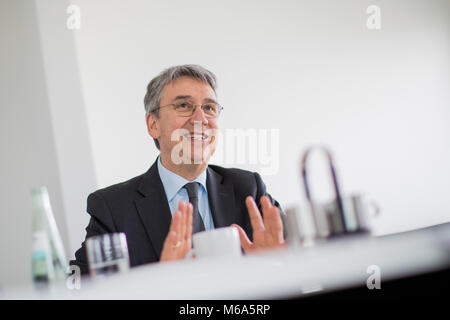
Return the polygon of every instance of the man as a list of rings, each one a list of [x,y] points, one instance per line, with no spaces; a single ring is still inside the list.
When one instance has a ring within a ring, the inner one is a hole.
[[[222,108],[217,101],[216,90],[216,79],[213,73],[197,65],[183,65],[166,69],[149,83],[144,100],[148,132],[160,151],[160,156],[146,173],[125,182],[96,191],[89,196],[87,210],[91,217],[88,225],[86,238],[103,233],[124,232],[127,238],[131,267],[151,262],[183,259],[192,246],[192,233],[231,225],[238,228],[242,248],[245,253],[268,248],[284,247],[283,227],[278,203],[267,194],[264,184],[259,174],[237,169],[229,169],[207,164],[215,149],[220,112]],[[84,241],[81,247],[75,254],[76,260],[70,261],[81,268],[82,273],[88,272]]]

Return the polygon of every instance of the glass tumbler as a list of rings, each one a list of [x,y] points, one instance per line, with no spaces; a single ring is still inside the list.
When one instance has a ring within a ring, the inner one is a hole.
[[[110,234],[103,234],[86,239],[86,246],[89,269],[90,274],[94,280],[95,279],[103,278],[115,274],[128,272],[129,268],[129,256],[126,237],[124,233],[112,233]]]

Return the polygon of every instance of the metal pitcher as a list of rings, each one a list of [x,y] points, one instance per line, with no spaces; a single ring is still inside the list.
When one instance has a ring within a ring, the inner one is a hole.
[[[332,156],[329,150],[322,146],[315,146],[309,148],[304,152],[301,163],[301,172],[303,180],[304,188],[312,216],[317,237],[326,238],[359,233],[370,233],[370,229],[367,222],[367,211],[368,205],[363,196],[355,194],[345,197],[343,197],[338,184],[336,172]],[[323,204],[313,200],[311,194],[308,177],[307,164],[308,159],[311,153],[315,149],[322,151],[327,157],[334,193],[334,198],[331,202]]]

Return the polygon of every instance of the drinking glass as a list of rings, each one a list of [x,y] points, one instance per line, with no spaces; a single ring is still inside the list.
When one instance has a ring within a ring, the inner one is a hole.
[[[86,239],[86,246],[89,269],[91,275],[93,279],[103,278],[113,274],[124,273],[129,270],[129,256],[126,237],[124,233],[113,233],[109,234],[103,234]]]

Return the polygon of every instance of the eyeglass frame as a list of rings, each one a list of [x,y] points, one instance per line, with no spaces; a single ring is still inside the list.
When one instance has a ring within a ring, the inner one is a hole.
[[[204,110],[203,111],[203,106],[207,104],[208,103],[202,104],[196,104],[188,102],[193,106],[192,114],[184,116],[177,113],[177,115],[181,116],[182,117],[190,117],[195,113],[197,106],[201,106],[200,107],[205,116],[206,117],[212,119],[217,119],[220,115],[222,111],[224,108],[219,104],[215,102],[213,103],[216,104],[218,107],[218,113],[216,117],[208,117]],[[163,106],[160,106],[150,111],[152,113],[153,113],[157,110],[170,106],[174,107],[174,108],[176,112],[176,105],[175,103],[171,103]]]

